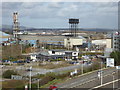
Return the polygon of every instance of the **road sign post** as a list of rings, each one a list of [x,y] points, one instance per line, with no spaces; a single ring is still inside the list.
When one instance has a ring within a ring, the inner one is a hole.
[[[107,58],[106,61],[106,67],[114,67],[114,58]]]

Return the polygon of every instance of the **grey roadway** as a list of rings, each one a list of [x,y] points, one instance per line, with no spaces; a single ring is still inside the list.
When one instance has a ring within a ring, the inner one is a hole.
[[[55,73],[69,70],[79,69],[78,68],[80,69],[81,68],[81,64],[77,65],[70,66],[64,67],[63,67],[55,69],[48,69],[36,68],[32,68],[31,75],[32,76],[39,74],[45,74],[49,72],[57,72]],[[9,70],[9,69],[13,70],[17,70],[22,76],[29,76],[30,74],[30,72],[29,71],[25,71],[27,68],[28,70],[28,67],[22,66],[4,66],[6,67],[2,68],[2,71]],[[87,67],[90,65],[84,64],[83,63],[83,67]]]
[[[81,76],[79,76],[73,79],[68,80],[65,82],[61,84],[56,85],[60,88],[90,88],[94,87],[98,85],[100,85],[100,80],[98,78],[97,71],[93,72],[92,73]],[[103,73],[103,76],[106,76],[109,75],[107,76],[111,75],[112,72],[116,71],[116,69],[114,68],[108,68],[110,69],[105,69]],[[107,82],[110,80],[108,76],[106,80],[103,79],[105,84]],[[112,76],[109,77],[111,78]]]
[[[73,70],[76,69],[81,68],[81,64],[79,65],[77,65],[65,67],[54,69],[43,69],[37,68],[33,68],[31,72],[31,76],[33,76],[39,74],[45,74],[49,72],[57,72],[55,73],[69,70]],[[27,72],[27,71],[21,74],[24,76],[29,76],[30,74],[30,72]],[[16,70],[25,70],[27,68],[21,67],[17,67]],[[85,65],[82,66],[87,67],[86,63]]]
[[[112,83],[113,79],[113,76],[111,72],[110,74],[106,75],[103,76],[103,81],[102,85],[105,87],[101,87],[101,81],[100,79],[96,78],[92,79],[91,81],[89,80],[91,82],[87,82],[84,84],[76,86],[75,88],[87,88],[85,87],[90,88],[92,88],[89,90],[94,90],[100,88],[111,88],[114,86],[106,87],[107,84],[105,83],[108,83],[108,85],[110,81]],[[115,80],[119,79],[118,74],[117,72],[114,76],[115,76],[115,78],[114,81]],[[118,85],[120,84],[116,83],[115,88],[116,88],[120,87]],[[98,86],[99,86],[99,87],[98,88]],[[93,89],[93,87],[94,87],[94,88]],[[96,87],[96,88],[95,89],[95,87]],[[111,85],[112,85],[112,84],[111,84]]]

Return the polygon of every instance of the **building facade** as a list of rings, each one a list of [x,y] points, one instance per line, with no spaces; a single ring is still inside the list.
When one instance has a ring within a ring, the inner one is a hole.
[[[112,37],[113,35],[112,39],[113,37],[112,41],[113,39],[112,43],[112,46],[114,47],[112,47],[114,51],[120,51],[120,32],[118,31],[115,32],[114,31]]]
[[[75,46],[78,46],[83,44],[83,39],[77,38],[68,38],[64,39],[64,47],[71,49],[72,48]]]

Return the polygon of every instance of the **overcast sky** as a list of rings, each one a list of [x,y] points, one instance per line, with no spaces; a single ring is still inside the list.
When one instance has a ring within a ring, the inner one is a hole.
[[[12,18],[12,14],[15,10],[16,11],[19,13],[19,19],[20,25],[29,27],[44,28],[60,28],[69,27],[69,26],[68,22],[69,18],[76,18],[80,19],[79,27],[82,28],[108,28],[113,29],[118,28],[118,3],[112,2],[3,2],[2,5],[2,24],[12,25],[13,21]]]

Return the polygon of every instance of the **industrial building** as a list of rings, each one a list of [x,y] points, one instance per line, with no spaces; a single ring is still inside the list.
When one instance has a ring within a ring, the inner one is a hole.
[[[68,48],[69,49],[73,48],[74,47],[80,47],[78,46],[83,45],[83,39],[79,38],[65,38],[64,41],[64,47]]]

